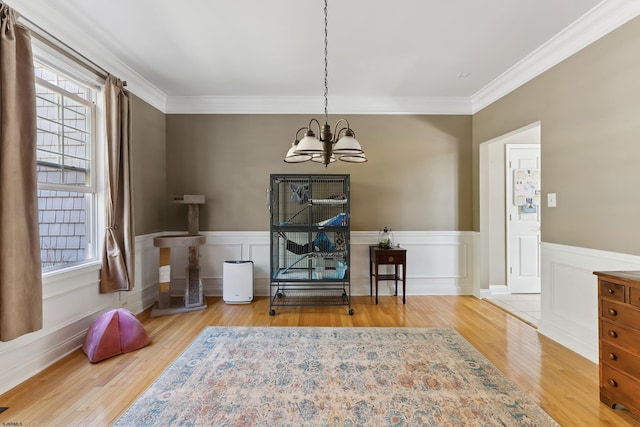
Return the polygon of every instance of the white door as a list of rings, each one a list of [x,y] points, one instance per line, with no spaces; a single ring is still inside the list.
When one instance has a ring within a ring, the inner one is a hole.
[[[541,288],[540,279],[540,150],[539,144],[506,144],[506,185],[507,195],[506,199],[507,207],[507,284],[510,293],[540,293]]]

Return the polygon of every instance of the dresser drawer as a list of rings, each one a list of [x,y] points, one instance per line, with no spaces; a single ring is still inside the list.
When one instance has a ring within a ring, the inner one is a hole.
[[[629,303],[635,306],[640,307],[640,288],[630,287],[629,290]]]
[[[600,282],[599,292],[601,297],[621,302],[624,302],[625,292],[625,286],[620,284],[610,282],[602,280]]]
[[[605,341],[601,341],[600,346],[600,363],[603,364],[608,365],[633,377],[640,378],[640,355],[635,355],[611,344]]]
[[[620,404],[632,410],[637,411],[640,407],[640,382],[633,379],[606,365],[601,365],[601,382],[600,386],[601,390],[612,402]]]
[[[621,323],[634,328],[640,328],[640,310],[627,304],[616,303],[616,302],[605,300],[601,300],[601,313],[602,317]]]
[[[612,343],[629,351],[640,355],[640,332],[627,328],[606,320],[600,320],[600,340]]]

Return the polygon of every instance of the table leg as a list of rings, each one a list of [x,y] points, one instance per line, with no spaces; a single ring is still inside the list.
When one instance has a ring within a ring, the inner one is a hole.
[[[379,275],[378,266],[376,263],[375,270],[375,300],[376,306],[378,303],[378,289]]]
[[[372,283],[373,271],[373,267],[371,257],[369,262],[370,272],[370,295],[372,295],[373,294],[372,289]]]
[[[406,263],[407,262],[403,263],[402,274],[403,272],[403,304],[406,304]]]
[[[399,266],[400,265],[396,264],[394,266],[394,273],[395,287],[395,291],[394,296],[397,296],[398,294],[398,285],[399,271],[398,272]]]

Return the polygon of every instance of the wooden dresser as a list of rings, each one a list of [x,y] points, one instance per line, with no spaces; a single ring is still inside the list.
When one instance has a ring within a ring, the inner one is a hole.
[[[593,273],[598,276],[599,336],[600,400],[611,407],[622,405],[634,413],[640,415],[640,271],[610,271]]]

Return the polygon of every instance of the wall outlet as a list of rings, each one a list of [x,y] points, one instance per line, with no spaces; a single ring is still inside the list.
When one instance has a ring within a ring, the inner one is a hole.
[[[548,193],[547,196],[547,207],[556,207],[557,200],[556,199],[556,193]]]

